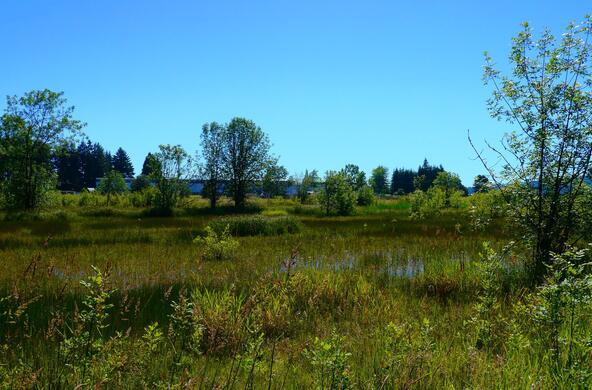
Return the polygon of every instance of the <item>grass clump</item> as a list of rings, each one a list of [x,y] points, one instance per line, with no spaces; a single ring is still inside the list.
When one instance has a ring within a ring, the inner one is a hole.
[[[223,232],[227,227],[233,236],[267,236],[289,234],[299,233],[302,229],[302,224],[297,218],[289,216],[277,217],[267,217],[259,215],[253,216],[236,216],[217,219],[209,223],[209,227],[218,234]]]

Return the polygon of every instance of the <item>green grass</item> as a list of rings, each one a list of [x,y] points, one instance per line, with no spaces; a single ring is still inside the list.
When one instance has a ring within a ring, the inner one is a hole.
[[[235,259],[226,261],[201,261],[201,248],[192,241],[207,225],[252,220],[253,216],[226,217],[217,213],[235,213],[223,199],[221,212],[208,212],[206,201],[193,197],[171,217],[148,217],[143,209],[128,207],[80,207],[71,196],[61,210],[36,217],[5,218],[0,224],[0,296],[14,296],[17,302],[3,301],[0,305],[4,313],[0,333],[3,349],[0,379],[8,386],[47,387],[62,362],[58,346],[77,322],[85,291],[79,281],[93,274],[92,265],[107,271],[108,288],[117,290],[108,300],[114,305],[102,338],[106,343],[87,366],[70,362],[59,381],[64,388],[101,383],[104,388],[117,388],[182,386],[236,388],[312,388],[322,382],[327,389],[331,384],[326,369],[341,349],[349,354],[346,371],[329,377],[344,377],[354,388],[505,388],[550,387],[550,374],[541,369],[540,352],[509,348],[497,353],[475,348],[475,336],[467,322],[474,313],[474,301],[481,288],[478,259],[484,240],[499,250],[510,240],[500,224],[481,232],[473,232],[464,211],[445,212],[433,220],[411,221],[405,199],[381,200],[376,205],[360,208],[352,217],[322,217],[314,206],[300,206],[291,201],[252,199],[252,210],[262,211],[264,221],[286,219],[301,227],[287,234],[237,234],[240,245]],[[525,293],[523,263],[509,259],[501,279],[502,315],[509,320],[514,315],[510,304]],[[144,335],[144,328],[157,321],[165,339],[150,356]],[[199,337],[188,331],[176,334],[182,322],[170,321],[173,313],[188,313],[189,329],[201,329]],[[7,308],[25,308],[16,320],[8,321]],[[327,354],[315,354],[316,346],[328,343]],[[189,311],[180,309],[184,301],[195,305]],[[404,336],[397,338],[388,332],[400,332]],[[175,312],[170,303],[179,303]],[[389,347],[396,339],[397,349]]]

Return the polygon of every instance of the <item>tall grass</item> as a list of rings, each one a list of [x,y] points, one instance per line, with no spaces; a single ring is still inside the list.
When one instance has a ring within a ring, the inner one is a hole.
[[[70,388],[95,386],[105,388],[468,388],[589,387],[585,343],[590,336],[589,300],[584,293],[574,302],[574,288],[567,289],[560,269],[546,290],[525,290],[521,248],[506,252],[504,232],[495,226],[475,232],[464,212],[444,212],[434,220],[414,221],[398,201],[381,200],[375,209],[361,209],[352,217],[324,217],[315,215],[222,217],[205,212],[206,203],[191,206],[169,218],[149,218],[136,208],[114,207],[111,215],[99,207],[64,206],[67,218],[17,218],[0,223],[0,384],[6,388]],[[231,259],[208,259],[192,241],[207,225],[228,225],[235,220],[237,246]],[[556,312],[559,317],[532,316],[550,309],[556,300],[574,303],[574,316],[567,306]],[[255,200],[265,210],[294,210],[293,202]],[[582,268],[580,277],[569,279],[570,286],[579,286],[587,271]],[[576,254],[565,261],[583,263],[587,255]],[[286,228],[293,223],[301,226],[294,235]],[[484,258],[483,241],[490,241],[490,251]],[[562,295],[554,295],[555,286],[564,286]],[[558,358],[549,346],[561,346]],[[554,329],[557,337],[548,339],[548,329]],[[561,323],[548,323],[551,318],[565,318]],[[562,364],[549,365],[553,358]],[[577,326],[570,327],[570,317]]]

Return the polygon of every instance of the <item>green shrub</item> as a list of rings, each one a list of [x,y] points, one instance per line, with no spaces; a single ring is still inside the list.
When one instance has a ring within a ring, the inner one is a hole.
[[[375,197],[373,189],[369,186],[366,185],[361,188],[360,189],[357,193],[357,205],[360,206],[369,206],[375,203]]]
[[[219,235],[228,227],[230,233],[234,236],[253,236],[262,235],[266,236],[299,233],[302,229],[302,225],[297,218],[288,216],[280,217],[267,217],[257,215],[253,216],[241,216],[227,217],[214,220],[210,222],[209,227]]]
[[[195,237],[194,242],[203,246],[203,253],[202,255],[205,260],[228,260],[233,258],[239,245],[238,241],[236,240],[230,235],[228,226],[226,226],[222,232],[218,233],[208,225],[205,229],[205,237]]]
[[[345,338],[339,335],[333,330],[329,339],[324,339],[315,338],[311,346],[304,351],[304,355],[310,363],[315,371],[315,378],[318,388],[323,389],[347,389],[351,388],[351,370],[348,363],[352,354],[345,351],[343,346]]]

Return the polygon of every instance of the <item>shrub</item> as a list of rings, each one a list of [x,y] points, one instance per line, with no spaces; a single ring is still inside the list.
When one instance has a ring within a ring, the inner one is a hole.
[[[361,188],[360,189],[357,194],[357,202],[358,206],[367,206],[372,205],[375,201],[375,197],[373,189],[369,186],[366,185]]]
[[[272,235],[293,234],[301,231],[302,225],[297,218],[288,216],[280,217],[266,217],[258,215],[254,216],[239,216],[222,218],[211,221],[209,227],[219,235],[228,227],[230,233],[235,236],[252,236],[263,235],[267,236]]]
[[[354,211],[357,198],[356,194],[343,173],[337,173],[330,171],[325,175],[325,182],[319,197],[321,205],[325,211],[326,214],[351,215]]]
[[[195,237],[194,242],[203,246],[203,258],[206,260],[227,260],[233,258],[239,245],[238,241],[236,240],[230,235],[228,225],[227,225],[221,233],[218,233],[208,225],[205,229],[205,237]]]
[[[347,389],[351,387],[350,369],[348,364],[351,354],[345,351],[343,346],[344,338],[333,331],[330,338],[325,340],[317,338],[314,339],[312,346],[304,351],[305,356],[316,371],[315,378],[318,388],[323,389]]]

